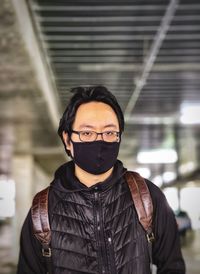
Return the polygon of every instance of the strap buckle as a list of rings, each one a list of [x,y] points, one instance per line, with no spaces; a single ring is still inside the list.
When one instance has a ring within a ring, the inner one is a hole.
[[[45,257],[51,257],[51,248],[45,248],[47,249],[42,248],[42,255]]]
[[[148,233],[147,234],[147,239],[149,243],[151,243],[155,240],[154,233],[152,232]]]

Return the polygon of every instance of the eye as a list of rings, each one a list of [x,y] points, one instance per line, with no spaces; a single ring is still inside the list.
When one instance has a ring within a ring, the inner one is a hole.
[[[108,131],[103,133],[107,136],[111,136],[115,135],[115,132],[113,131]]]
[[[93,135],[93,132],[91,131],[82,131],[81,134],[82,136],[89,137]]]

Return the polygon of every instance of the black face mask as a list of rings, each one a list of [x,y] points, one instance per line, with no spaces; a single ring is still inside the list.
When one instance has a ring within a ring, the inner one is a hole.
[[[116,162],[119,150],[120,143],[118,142],[113,142],[111,143],[103,141],[85,142],[73,142],[72,140],[74,153],[73,160],[75,164],[76,164],[82,169],[89,173],[97,175],[100,174],[104,173],[114,166],[115,162]]]

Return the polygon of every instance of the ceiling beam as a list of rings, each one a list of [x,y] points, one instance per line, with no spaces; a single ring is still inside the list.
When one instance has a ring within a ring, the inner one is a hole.
[[[109,41],[113,41],[120,42],[129,40],[130,41],[135,41],[154,40],[153,44],[154,42],[158,40],[155,40],[155,36],[148,34],[136,34],[132,35],[128,34],[114,35],[109,33],[105,34],[96,34],[94,31],[94,34],[85,35],[85,34],[80,35],[75,33],[72,35],[67,35],[69,34],[63,35],[41,35],[40,33],[41,38],[46,42],[57,41],[79,41],[103,41],[101,40]],[[174,33],[168,34],[167,39],[168,40],[178,41],[183,40],[200,40],[200,35],[199,33],[191,34],[190,32],[186,34],[182,33]],[[160,32],[160,27],[159,30]]]
[[[162,3],[162,5],[151,4],[143,5],[137,5],[133,3],[132,5],[116,5],[118,4],[112,5],[104,5],[101,3],[102,4],[98,6],[90,5],[77,5],[73,6],[68,0],[65,5],[60,5],[59,6],[57,2],[55,2],[54,1],[55,5],[50,4],[46,5],[41,3],[41,5],[38,5],[35,1],[32,5],[33,9],[36,11],[87,11],[136,11],[137,10],[142,11],[140,10],[149,12],[150,10],[153,11],[161,11],[165,9],[165,7]],[[181,10],[195,10],[200,9],[200,4],[193,4],[192,2],[192,6],[189,2],[186,4],[181,4],[180,9]]]
[[[16,13],[20,32],[28,53],[30,57],[30,60],[36,76],[38,85],[44,97],[47,104],[47,107],[49,111],[50,118],[52,122],[52,126],[57,130],[58,125],[60,118],[60,113],[59,109],[60,109],[58,96],[56,92],[56,87],[51,76],[49,69],[46,64],[43,56],[41,52],[39,47],[37,38],[35,34],[31,20],[31,17],[28,10],[26,2],[23,0],[12,0]]]
[[[80,16],[74,16],[69,13],[69,15],[67,16],[60,16],[59,14],[56,16],[50,16],[42,17],[38,15],[37,20],[42,23],[47,22],[56,23],[54,22],[71,23],[98,23],[115,22],[119,23],[120,22],[154,22],[162,20],[162,16],[158,15],[151,16],[147,15],[143,16],[142,15],[138,16],[109,16],[111,15],[103,16],[84,16],[86,17]],[[197,15],[177,15],[174,21],[177,22],[181,22],[188,21],[186,22],[193,21],[200,21],[200,17]],[[171,2],[176,1],[174,2],[178,2],[178,0],[171,0]]]
[[[35,11],[82,11],[128,11],[132,10],[134,11],[139,10],[146,11],[153,10],[151,11],[160,10],[164,10],[165,6],[163,5],[117,5],[102,5],[98,6],[88,5],[82,5],[77,6],[69,5],[66,1],[67,5],[59,5],[55,2],[56,5],[39,5],[35,3],[32,6]]]
[[[136,86],[133,92],[125,111],[125,119],[128,120],[140,94],[148,78],[150,72],[152,68],[157,56],[163,41],[164,41],[166,35],[173,18],[179,2],[178,0],[171,0],[162,19],[160,27],[158,29],[157,33],[154,38],[154,40],[152,44],[144,62],[144,65],[140,76],[139,77],[137,83],[136,81]]]
[[[81,72],[104,72],[108,71],[117,72],[129,72],[134,71],[136,72],[141,71],[141,63],[130,64],[112,63],[108,63],[104,64],[100,63],[90,64],[86,63],[84,64],[79,64],[77,65],[77,69]],[[151,69],[151,71],[155,72],[159,72],[178,71],[178,72],[185,71],[199,71],[200,69],[200,63],[195,63],[187,62],[189,63],[185,63],[179,64],[181,63],[175,63],[155,64]],[[55,65],[55,68],[62,68],[66,67],[66,68],[71,64],[65,65],[67,64],[58,64],[60,65]]]
[[[156,24],[153,26],[105,26],[107,27],[103,26],[43,26],[42,28],[44,32],[65,32],[63,33],[69,32],[73,32],[71,33],[78,32],[131,32],[140,31],[138,32],[145,31],[156,31],[157,27]]]
[[[67,16],[50,16],[42,17],[38,15],[36,19],[40,22],[67,22],[72,23],[77,22],[81,23],[86,22],[90,23],[101,22],[105,23],[106,22],[139,22],[137,21],[144,22],[151,22],[160,21],[160,20],[162,17],[158,15],[156,16],[110,16],[84,16],[86,17],[80,16],[74,16],[69,13],[69,15]]]
[[[134,114],[134,117],[130,117],[128,121],[128,124],[137,125],[173,125],[179,122],[179,117],[177,114],[167,115],[161,115],[161,113],[158,117],[158,115],[155,116],[147,114],[148,115],[140,115]]]
[[[48,54],[50,58],[60,57],[81,56],[79,57],[88,56],[127,56],[142,57],[143,53],[142,54],[142,49],[138,50],[128,49],[103,49],[105,50],[90,48],[92,49],[80,49],[58,50],[60,51],[54,50],[48,50]],[[187,48],[179,50],[177,46],[177,49],[171,49],[165,50],[167,49],[162,49],[162,51],[160,51],[159,56],[199,56],[200,54],[200,48],[188,49]]]
[[[62,49],[65,50],[70,49],[75,50],[79,49],[81,50],[90,48],[93,49],[122,49],[141,50],[142,42],[141,40],[140,43],[133,43],[130,41],[123,41],[117,42],[107,41],[101,42],[103,41],[92,41],[92,43],[87,41],[72,41],[62,42],[64,41],[57,42],[53,42],[49,41],[49,43],[44,43],[44,48],[48,49],[49,50],[58,50]],[[163,44],[163,49],[181,49],[194,48],[199,49],[199,42],[193,40],[191,41],[188,40],[181,44],[180,45],[179,41],[177,45],[175,41],[172,45],[170,41],[166,41],[164,45]]]
[[[42,26],[42,29],[44,33],[49,34],[53,32],[54,33],[58,32],[59,33],[79,33],[92,32],[97,33],[101,32],[106,33],[116,33],[114,32],[120,33],[118,32],[131,33],[141,32],[145,33],[149,32],[151,33],[156,31],[157,29],[157,24],[149,26],[148,25],[142,26],[91,26]],[[173,25],[170,29],[171,32],[177,32],[184,31],[184,33],[187,31],[199,31],[200,29],[199,25],[197,25],[190,23],[190,25]],[[178,35],[181,33],[175,33]]]

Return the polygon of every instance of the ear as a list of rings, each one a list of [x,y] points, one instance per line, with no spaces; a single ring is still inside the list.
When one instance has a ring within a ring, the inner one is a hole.
[[[67,149],[70,150],[71,150],[71,145],[69,136],[67,132],[63,131],[62,135],[63,137],[63,139],[65,143]]]

